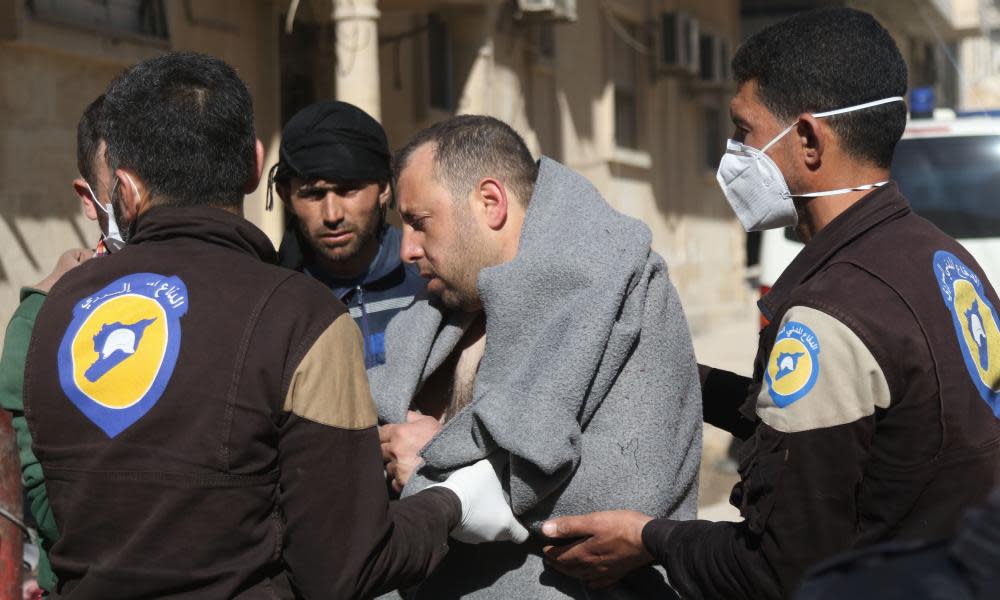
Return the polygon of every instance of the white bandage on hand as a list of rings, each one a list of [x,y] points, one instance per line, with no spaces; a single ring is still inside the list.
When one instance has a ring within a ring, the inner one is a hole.
[[[440,486],[452,490],[458,497],[462,506],[461,522],[452,531],[450,536],[459,541],[472,544],[495,541],[511,541],[521,544],[529,538],[529,531],[518,522],[506,500],[499,480],[489,460],[483,459],[474,464],[455,471],[446,481],[429,487]]]

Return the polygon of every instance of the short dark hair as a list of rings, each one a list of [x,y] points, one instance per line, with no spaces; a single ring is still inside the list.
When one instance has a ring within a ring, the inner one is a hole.
[[[847,8],[832,8],[807,11],[771,26],[750,37],[737,51],[732,62],[734,75],[739,84],[756,81],[759,100],[779,119],[791,121],[804,112],[817,112],[847,107],[889,97],[905,95],[907,87],[906,65],[894,40],[876,19],[867,13]],[[900,101],[828,118],[830,126],[839,137],[846,152],[857,159],[885,168],[890,166],[894,149],[904,130],[906,122],[906,105]]]
[[[170,53],[132,66],[113,81],[106,93],[101,130],[107,146],[108,163],[111,168],[127,168],[138,174],[158,201],[176,205],[239,205],[255,168],[256,144],[252,100],[246,85],[231,66],[216,58],[196,53]]]
[[[95,99],[85,110],[78,124],[77,131],[77,160],[78,172],[91,186],[95,186],[94,173],[95,163],[101,138],[100,129],[101,116],[104,100],[103,93]]]
[[[398,189],[397,182],[401,172],[406,166],[411,156],[418,148],[430,143],[435,146],[434,175],[436,180],[448,188],[454,199],[464,198],[483,177],[494,176],[502,178],[524,206],[528,205],[539,169],[522,137],[509,125],[495,118],[482,115],[460,115],[437,123],[419,132],[396,154],[393,166],[394,189]]]

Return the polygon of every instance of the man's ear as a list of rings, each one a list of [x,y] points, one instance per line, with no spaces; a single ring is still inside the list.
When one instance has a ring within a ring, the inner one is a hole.
[[[125,169],[120,168],[115,170],[115,174],[119,181],[118,186],[118,192],[122,205],[123,216],[129,222],[134,221],[140,213],[149,208],[148,198],[145,205],[141,204],[145,193],[145,187],[143,182],[133,173]]]
[[[827,149],[830,133],[829,128],[818,119],[808,113],[804,113],[799,116],[795,131],[802,159],[806,167],[812,172],[821,166],[823,154]]]
[[[245,194],[253,193],[257,188],[263,175],[264,165],[264,147],[260,139],[255,139],[255,163],[250,178],[247,182],[244,189]]]
[[[379,193],[378,200],[379,206],[385,208],[390,205],[392,198],[392,189],[391,184],[385,182],[383,189]]]
[[[74,191],[80,199],[83,206],[84,212],[87,218],[94,221],[98,220],[98,209],[95,204],[95,199],[91,197],[91,193],[87,182],[82,178],[75,178],[72,183]]]
[[[492,178],[484,178],[480,182],[474,195],[480,206],[479,207],[483,212],[487,226],[494,230],[500,230],[506,222],[509,208],[509,199],[506,189],[499,180]]]

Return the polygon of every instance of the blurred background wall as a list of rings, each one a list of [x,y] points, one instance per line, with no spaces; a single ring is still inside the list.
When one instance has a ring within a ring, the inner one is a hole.
[[[95,245],[97,227],[85,219],[69,184],[75,176],[75,126],[83,110],[128,64],[171,50],[194,50],[219,56],[237,68],[254,95],[257,130],[267,149],[268,167],[275,162],[282,123],[305,104],[334,97],[357,104],[384,122],[393,149],[422,127],[456,113],[486,113],[511,123],[525,138],[534,154],[546,154],[585,174],[616,208],[646,222],[653,232],[653,248],[666,257],[695,334],[717,323],[752,313],[754,247],[732,215],[713,177],[729,131],[728,102],[735,90],[728,66],[735,47],[748,35],[796,12],[820,6],[850,6],[873,12],[894,35],[909,64],[911,84],[934,87],[939,105],[957,109],[1000,108],[1000,11],[996,0],[379,0],[0,0],[0,321],[6,322],[18,302],[18,289],[42,279],[65,248]],[[277,242],[284,227],[281,211],[265,212],[263,186],[246,201],[246,215]]]

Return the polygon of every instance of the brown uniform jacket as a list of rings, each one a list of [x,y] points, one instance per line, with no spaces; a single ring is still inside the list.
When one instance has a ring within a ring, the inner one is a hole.
[[[644,531],[644,541],[667,567],[670,581],[686,598],[775,598],[793,594],[804,571],[816,562],[848,549],[890,539],[938,539],[951,533],[964,508],[984,501],[1000,474],[1000,336],[997,295],[974,259],[957,243],[911,210],[893,182],[863,198],[814,236],[759,304],[772,323],[761,332],[753,380],[723,372],[702,370],[705,419],[743,438],[739,481],[730,498],[746,519],[742,524],[654,521]]]
[[[244,219],[215,208],[154,207],[140,217],[134,237],[122,252],[74,268],[54,287],[37,320],[27,361],[24,392],[26,412],[61,536],[50,554],[60,584],[55,596],[75,599],[150,598],[276,598],[272,582],[287,569],[297,594],[310,598],[355,598],[422,579],[447,551],[446,536],[461,514],[455,494],[438,488],[391,506],[387,498],[374,411],[365,373],[360,333],[342,305],[324,287],[305,275],[276,267],[274,249],[263,233]]]

